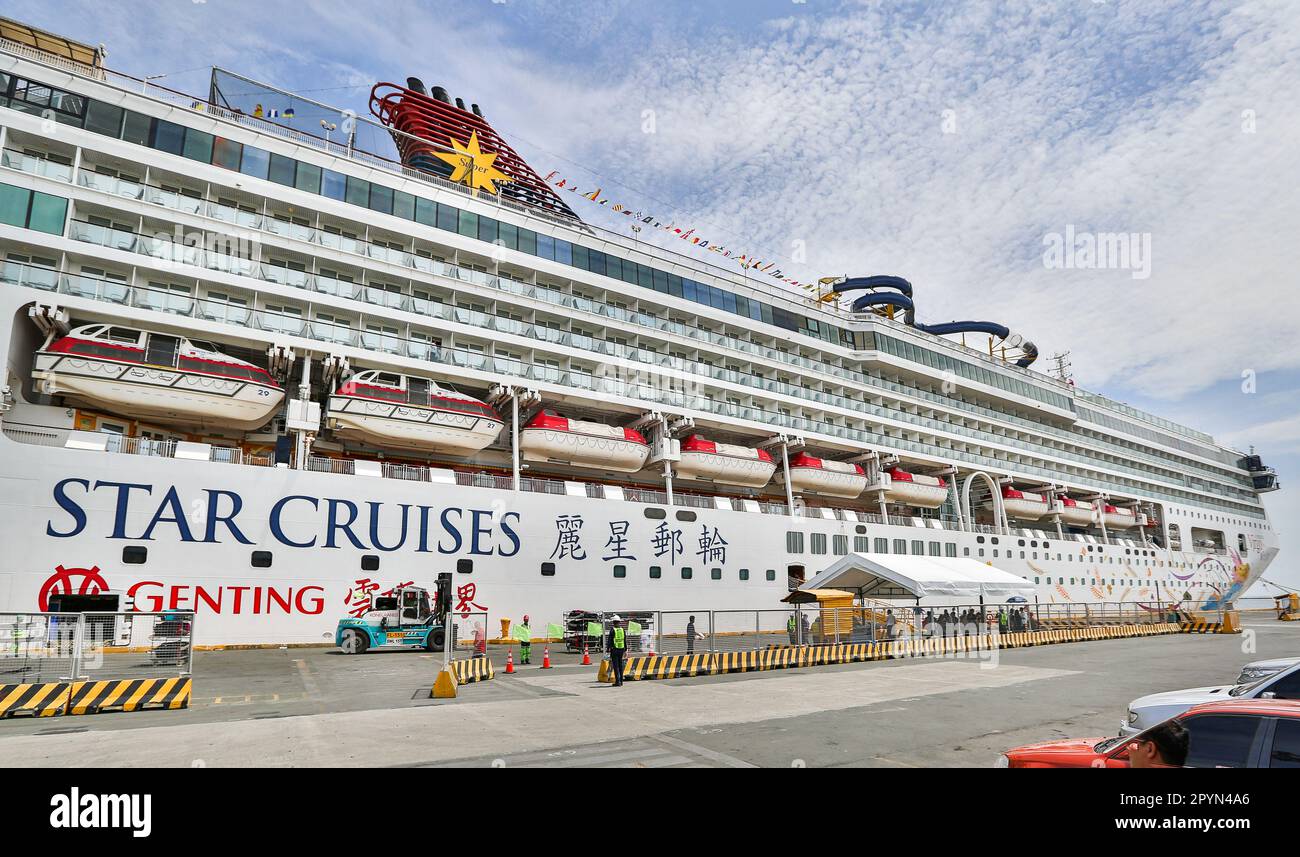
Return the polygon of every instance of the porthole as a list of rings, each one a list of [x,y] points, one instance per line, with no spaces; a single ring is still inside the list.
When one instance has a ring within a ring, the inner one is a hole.
[[[555,576],[556,572],[556,565],[552,562],[542,562],[540,570],[542,576]]]
[[[473,572],[473,561],[468,559],[461,559],[457,561],[456,569],[458,573],[469,574]]]
[[[666,519],[666,511],[658,508],[646,508],[644,511],[644,515],[647,519],[658,520]]]
[[[380,566],[380,560],[378,555],[363,555],[361,558],[361,570],[369,572],[378,571]]]
[[[676,512],[675,516],[678,521],[689,522],[695,522],[697,518],[696,512],[680,510]]]
[[[122,562],[125,564],[144,564],[147,560],[148,549],[143,546],[125,546],[122,552]]]
[[[253,551],[251,555],[251,566],[255,568],[268,568],[272,566],[272,552],[260,550],[258,551]]]

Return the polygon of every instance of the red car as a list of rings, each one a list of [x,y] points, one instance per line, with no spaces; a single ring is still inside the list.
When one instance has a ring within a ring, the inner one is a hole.
[[[1188,767],[1300,768],[1300,700],[1245,699],[1219,701],[1195,706],[1176,717],[1189,732]],[[1063,740],[1029,745],[1009,750],[997,759],[996,767],[1023,768],[1051,768],[1128,767],[1128,746],[1142,737],[1138,736]]]

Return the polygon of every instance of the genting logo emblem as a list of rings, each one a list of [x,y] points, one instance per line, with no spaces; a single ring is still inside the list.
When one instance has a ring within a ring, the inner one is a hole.
[[[56,567],[55,574],[48,578],[41,587],[39,595],[39,610],[46,613],[49,609],[49,596],[78,594],[83,595],[96,595],[108,591],[108,585],[102,576],[98,567],[65,569],[62,565]],[[74,591],[74,578],[80,579]]]

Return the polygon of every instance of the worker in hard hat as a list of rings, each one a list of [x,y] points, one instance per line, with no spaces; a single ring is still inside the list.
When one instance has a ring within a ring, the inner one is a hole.
[[[622,618],[616,614],[608,618],[610,629],[607,640],[607,648],[610,654],[611,667],[613,676],[613,685],[617,687],[622,686],[624,671],[624,657],[627,645],[625,628],[621,624]]]
[[[515,626],[515,637],[519,644],[520,650],[520,661],[521,665],[530,663],[531,643],[531,637],[530,616],[524,615],[521,623]]]

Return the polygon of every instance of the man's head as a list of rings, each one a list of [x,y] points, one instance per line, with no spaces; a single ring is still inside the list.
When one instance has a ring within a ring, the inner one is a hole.
[[[689,618],[689,622],[693,623],[695,620],[695,616],[693,615],[692,614]]]
[[[1189,744],[1189,734],[1180,721],[1173,719],[1165,722],[1142,733],[1128,745],[1128,754],[1130,766],[1134,768],[1182,767],[1186,764]]]
[[[525,614],[523,617],[523,624],[528,625],[530,621],[530,617],[529,616]]]

